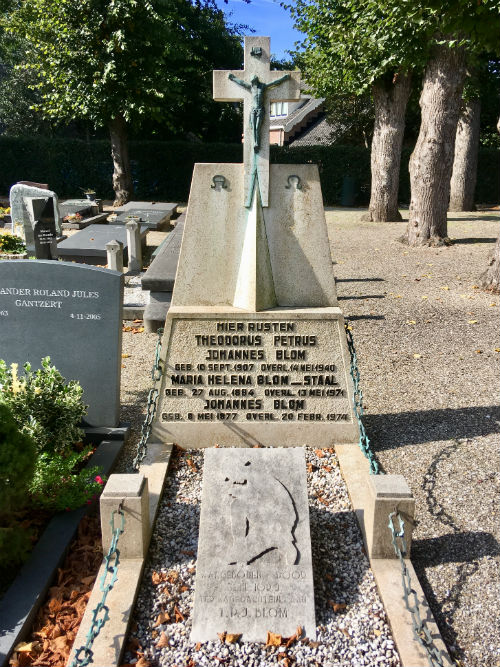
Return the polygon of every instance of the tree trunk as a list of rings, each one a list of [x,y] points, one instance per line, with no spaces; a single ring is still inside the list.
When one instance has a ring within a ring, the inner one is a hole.
[[[113,187],[115,194],[114,206],[121,206],[130,200],[133,194],[133,186],[128,151],[128,145],[125,119],[121,116],[117,116],[109,123],[109,127],[111,142],[111,147],[114,171],[113,172]]]
[[[379,222],[402,220],[398,207],[398,198],[401,152],[405,126],[405,118],[406,108],[411,89],[411,73],[397,73],[390,83],[379,79],[373,86],[373,94],[375,114],[374,130],[371,149],[371,194],[368,214],[362,216],[364,220]]]
[[[462,107],[457,127],[455,151],[450,189],[450,196],[449,211],[475,211],[474,200],[476,183],[480,126],[480,115],[481,105],[480,98],[468,101],[464,101]]]
[[[410,160],[411,199],[408,226],[403,240],[412,246],[435,245],[442,245],[447,242],[447,213],[457,125],[460,111],[462,91],[465,78],[465,52],[460,48],[451,49],[445,45],[436,46],[433,54],[428,62],[424,75],[422,92],[420,97],[421,121],[419,136]]]
[[[500,293],[500,235],[496,242],[495,248],[491,255],[490,255],[488,267],[485,272],[481,276],[481,286],[485,289],[489,290],[493,292]]]

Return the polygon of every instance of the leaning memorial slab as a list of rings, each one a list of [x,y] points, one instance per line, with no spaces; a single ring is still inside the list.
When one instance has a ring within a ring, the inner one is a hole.
[[[242,635],[243,641],[265,641],[267,631],[289,637],[300,627],[309,639],[315,639],[316,630],[315,623],[311,549],[304,448],[283,449],[211,448],[205,454],[193,624],[191,639],[195,641],[214,640],[221,631]]]
[[[245,42],[245,67],[243,71],[214,71],[214,98],[220,101],[244,100],[245,119],[244,164],[195,164],[177,275],[162,345],[164,368],[159,407],[151,440],[178,443],[183,446],[254,445],[295,446],[320,442],[327,447],[335,442],[357,442],[359,433],[353,413],[349,363],[342,313],[338,306],[318,170],[315,165],[269,165],[268,104],[274,100],[295,100],[299,98],[299,72],[270,72],[269,37],[246,37]]]

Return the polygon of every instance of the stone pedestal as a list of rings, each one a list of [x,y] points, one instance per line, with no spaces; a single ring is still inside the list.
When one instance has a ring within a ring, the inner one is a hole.
[[[123,243],[116,240],[112,240],[105,244],[107,256],[107,265],[109,269],[122,272],[123,270]]]

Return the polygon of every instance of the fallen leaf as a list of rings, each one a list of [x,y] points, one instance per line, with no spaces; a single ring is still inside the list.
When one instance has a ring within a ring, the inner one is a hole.
[[[167,581],[168,575],[168,573],[162,572],[153,571],[152,576],[152,581],[153,585],[158,585],[163,582]]]
[[[482,350],[479,349],[475,351],[477,352],[475,353],[482,354]]]
[[[312,464],[311,463],[307,463],[307,467],[306,465],[307,471],[308,473],[312,473],[314,469]]]
[[[500,348],[495,348],[495,352],[500,352]]]
[[[181,593],[184,592],[185,592],[189,590],[189,587],[185,585],[184,585],[180,587],[179,590]]]
[[[444,290],[448,290],[450,289],[449,286],[441,286],[440,289]]]
[[[414,359],[418,359],[421,358],[422,355],[418,353],[414,353],[413,356]]]
[[[232,644],[238,642],[242,635],[240,632],[240,634],[232,633],[226,633],[225,643]]]
[[[428,296],[426,295],[424,295],[420,298],[424,299],[428,299]]]
[[[332,607],[334,612],[337,613],[342,610],[346,609],[347,605],[346,603],[336,603],[330,600],[329,603]]]
[[[174,606],[175,622],[181,622],[185,620],[185,615],[181,612],[177,606],[177,605]]]
[[[132,355],[125,353],[124,353],[121,355],[123,359],[128,358]]]
[[[197,472],[197,468],[192,459],[187,459],[187,463],[191,469],[195,472]]]
[[[142,656],[141,656],[137,662],[135,663],[136,667],[150,667],[151,663]]]
[[[280,646],[282,641],[282,637],[281,635],[272,633],[268,631],[267,633],[266,642],[265,646]]]
[[[198,651],[201,649],[201,643],[199,642],[197,642],[195,646],[195,650]]]
[[[168,643],[168,638],[165,632],[162,632],[159,639],[157,643],[155,644],[156,648],[164,648],[168,646],[169,642]]]
[[[380,636],[382,634],[380,630],[376,629],[374,629],[373,633],[374,631],[375,636]]]
[[[298,626],[296,630],[295,634],[288,638],[284,638],[283,640],[285,643],[286,648],[288,648],[295,642],[300,640],[302,636],[303,632],[303,630],[302,626]]]
[[[324,465],[323,468],[326,472],[330,472],[332,471],[332,467],[327,465]]]
[[[225,640],[227,632],[225,631],[221,632],[223,633],[217,633],[220,640],[223,644],[225,641]]]
[[[134,318],[133,323],[139,323],[143,322],[143,319],[139,318],[135,319]]]
[[[471,324],[476,324],[479,322],[476,320],[468,320],[468,323]]]
[[[137,328],[133,328],[132,331],[133,334],[140,333],[144,332],[144,327],[139,327]]]
[[[28,653],[33,651],[33,648],[34,642],[21,642],[15,646],[14,651],[17,652],[28,652]]]
[[[414,320],[407,320],[406,323],[410,325],[415,325],[416,323],[416,321]]]
[[[325,455],[324,451],[321,449],[315,449],[314,452],[318,457],[319,458],[323,458]]]
[[[493,307],[497,305],[496,302],[493,302],[489,304],[491,308],[492,307]]]
[[[170,621],[170,615],[165,612],[160,612],[160,613],[157,617],[155,623],[152,627],[157,627],[162,624],[167,623]]]
[[[350,638],[350,636],[346,628],[340,628],[341,632],[347,637]]]

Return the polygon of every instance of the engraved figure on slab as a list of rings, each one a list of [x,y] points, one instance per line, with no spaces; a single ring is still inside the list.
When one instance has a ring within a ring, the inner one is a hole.
[[[264,101],[264,94],[267,89],[275,87],[279,85],[290,78],[289,74],[285,75],[273,82],[267,84],[260,81],[257,75],[254,75],[249,83],[245,82],[229,72],[228,78],[245,89],[251,92],[252,96],[252,103],[250,115],[250,126],[253,131],[253,137],[254,151],[258,153],[260,146],[260,132],[265,112]]]
[[[228,559],[228,565],[244,564],[249,565],[263,558],[267,562],[283,562],[289,565],[298,565],[300,558],[300,552],[296,545],[295,532],[298,522],[298,515],[293,497],[286,485],[262,466],[246,461],[239,474],[232,479],[226,476],[224,480],[229,497],[230,507],[231,528],[233,543]]]

